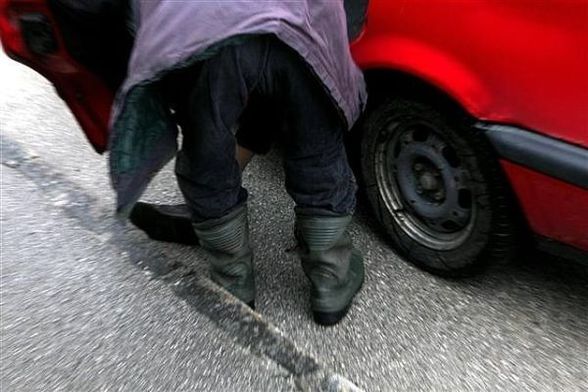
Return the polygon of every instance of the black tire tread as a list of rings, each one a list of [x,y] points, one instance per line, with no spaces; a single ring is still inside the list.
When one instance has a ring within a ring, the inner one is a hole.
[[[514,198],[496,155],[485,136],[479,131],[473,128],[473,120],[465,115],[446,115],[432,105],[403,98],[391,98],[381,102],[368,113],[362,126],[361,163],[364,184],[371,184],[365,191],[377,218],[388,234],[399,253],[415,265],[434,274],[446,277],[455,277],[468,276],[479,272],[491,264],[508,260],[513,256],[516,247],[519,230]],[[377,180],[374,171],[374,150],[381,127],[393,116],[399,115],[416,116],[426,116],[429,121],[433,121],[455,132],[454,137],[463,144],[460,148],[460,158],[471,160],[480,171],[473,173],[472,183],[485,188],[483,192],[476,193],[476,202],[481,207],[489,209],[489,229],[485,231],[478,231],[475,238],[469,239],[455,250],[449,252],[432,250],[423,246],[404,233],[401,227],[396,225],[382,201],[376,184]],[[458,257],[462,259],[458,265],[451,261]]]

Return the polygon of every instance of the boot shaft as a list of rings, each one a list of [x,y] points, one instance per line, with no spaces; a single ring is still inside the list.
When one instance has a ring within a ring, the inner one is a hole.
[[[347,228],[352,218],[351,216],[309,216],[297,213],[296,228],[296,234],[299,244],[299,251],[303,268],[307,276],[316,287],[328,287],[340,285],[346,278],[353,249],[351,238],[347,232]]]
[[[246,206],[241,206],[223,217],[198,223],[193,223],[194,230],[200,241],[202,247],[212,253],[221,253],[229,255],[238,255],[250,251],[249,242],[249,233],[247,211]]]
[[[246,303],[252,303],[255,297],[255,291],[253,267],[253,254],[250,247],[249,240],[247,211],[245,206],[241,206],[223,217],[198,223],[193,223],[194,231],[199,238],[201,246],[210,254],[211,276],[212,280]]]
[[[298,240],[302,240],[303,244],[311,251],[316,251],[318,252],[327,250],[339,243],[346,240],[346,234],[347,228],[352,218],[350,215],[344,216],[313,216],[297,213],[296,227]]]
[[[297,214],[296,233],[299,244],[299,252],[304,271],[311,283],[311,304],[315,320],[319,323],[325,325],[331,325],[337,322],[345,315],[351,304],[352,299],[362,286],[364,278],[364,269],[362,256],[353,246],[351,238],[347,231],[352,216],[326,216]]]

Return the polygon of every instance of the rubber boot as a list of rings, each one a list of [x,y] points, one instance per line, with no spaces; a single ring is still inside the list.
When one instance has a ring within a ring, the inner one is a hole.
[[[306,215],[297,212],[296,233],[303,270],[311,283],[311,307],[315,322],[327,326],[336,324],[346,315],[351,305],[353,298],[361,288],[364,280],[364,268],[362,255],[353,246],[347,228],[351,220],[351,216],[328,216]]]
[[[212,280],[254,309],[255,290],[253,266],[253,254],[249,245],[248,221],[246,207],[242,206],[223,217],[198,223],[193,223],[193,227],[203,249],[207,250],[210,256],[211,274]]]

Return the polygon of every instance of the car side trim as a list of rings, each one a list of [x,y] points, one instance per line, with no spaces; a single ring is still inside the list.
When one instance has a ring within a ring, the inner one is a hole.
[[[534,234],[533,237],[536,248],[541,251],[552,255],[558,257],[568,260],[580,263],[584,265],[588,265],[588,252],[579,248],[573,246],[553,239],[536,234]]]
[[[588,149],[513,126],[478,122],[474,126],[484,132],[498,153],[500,157],[582,188],[588,189]]]

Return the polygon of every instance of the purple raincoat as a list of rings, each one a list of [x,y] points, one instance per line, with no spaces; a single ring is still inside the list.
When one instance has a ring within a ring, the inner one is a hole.
[[[118,95],[113,112],[110,165],[113,185],[117,193],[118,212],[127,213],[141,195],[153,175],[174,156],[177,150],[177,128],[164,102],[158,94],[155,84],[165,73],[212,56],[219,47],[233,43],[243,36],[266,34],[273,34],[300,54],[307,62],[341,110],[349,127],[356,121],[366,101],[365,87],[362,74],[351,58],[347,38],[346,17],[342,0],[227,0],[205,1],[137,0],[135,4],[136,39],[129,66],[127,78]]]

